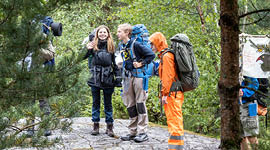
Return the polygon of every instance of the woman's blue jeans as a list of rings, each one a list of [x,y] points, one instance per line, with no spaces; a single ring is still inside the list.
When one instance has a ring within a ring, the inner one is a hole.
[[[103,90],[104,102],[105,122],[108,123],[113,123],[113,116],[112,99],[112,95],[114,91],[114,88],[101,88],[93,86],[91,86],[92,95],[93,99],[92,112],[92,121],[95,122],[99,122],[100,120],[100,99],[101,99],[100,95],[100,91]]]

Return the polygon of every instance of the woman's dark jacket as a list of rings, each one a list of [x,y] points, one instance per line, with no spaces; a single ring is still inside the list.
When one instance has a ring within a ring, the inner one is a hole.
[[[109,53],[107,49],[107,41],[103,41],[99,40],[98,46],[99,50],[96,51],[92,49],[86,54],[92,56],[92,58],[90,62],[90,77],[87,83],[88,83],[89,86],[93,86],[103,88],[111,88],[116,86],[116,84],[121,84],[121,81],[115,79],[115,77],[120,77],[121,75],[121,73],[118,68],[115,62],[115,56],[113,53]]]

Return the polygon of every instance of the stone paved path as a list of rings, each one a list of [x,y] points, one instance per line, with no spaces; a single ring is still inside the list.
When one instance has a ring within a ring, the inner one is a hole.
[[[118,136],[127,134],[128,132],[127,126],[129,121],[127,120],[122,120],[116,119],[114,123],[114,131],[116,135],[114,138],[110,137],[105,134],[106,125],[104,119],[101,120],[100,125],[101,129],[100,130],[100,135],[96,136],[89,135],[92,128],[93,123],[91,122],[91,118],[87,117],[81,117],[72,119],[73,123],[71,127],[73,131],[66,133],[59,130],[53,131],[53,135],[48,137],[53,139],[59,136],[63,140],[61,144],[58,144],[54,147],[49,149],[74,150],[167,150],[167,139],[169,134],[166,128],[159,127],[150,125],[148,131],[149,141],[141,143],[136,143],[133,141],[121,141]],[[220,141],[216,139],[202,136],[186,132],[184,137],[185,145],[184,144],[185,150],[217,150],[220,143]],[[11,150],[18,150],[23,148],[12,148]],[[35,148],[29,148],[23,150],[35,150]]]

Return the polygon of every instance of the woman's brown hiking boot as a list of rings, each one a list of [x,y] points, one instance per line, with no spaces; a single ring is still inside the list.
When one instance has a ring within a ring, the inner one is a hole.
[[[99,123],[94,123],[93,130],[91,131],[91,135],[98,135],[99,133]]]
[[[114,137],[113,127],[113,123],[107,123],[107,125],[106,134],[111,137]]]

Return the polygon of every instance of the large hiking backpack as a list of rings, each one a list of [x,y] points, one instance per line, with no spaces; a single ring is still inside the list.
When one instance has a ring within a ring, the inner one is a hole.
[[[191,44],[187,35],[183,34],[177,34],[171,38],[171,49],[166,50],[163,54],[163,55],[168,52],[170,52],[174,54],[176,67],[178,78],[172,85],[170,89],[170,93],[174,91],[176,92],[179,91],[185,92],[190,91],[198,87],[199,83],[199,78],[200,74],[198,68],[196,64],[196,60],[195,56],[193,52],[192,44]]]
[[[258,106],[258,115],[263,116],[267,115],[267,103],[264,101],[266,101],[270,98],[266,96],[269,96],[269,89],[268,91],[269,86],[269,82],[267,78],[257,78],[258,82],[259,82],[259,86],[258,91],[260,92],[256,92],[255,95],[255,99],[257,100]]]
[[[151,49],[151,45],[149,39],[149,33],[146,27],[142,24],[136,24],[138,25],[134,25],[132,29],[131,39],[133,42],[131,46],[131,49],[130,54],[132,59],[136,61],[136,57],[134,51],[134,43],[135,41],[140,43],[145,46]],[[149,63],[151,64],[146,64],[144,67],[132,70],[132,75],[139,78],[143,78],[143,88],[146,92],[148,89],[148,83],[149,77],[151,77],[154,73],[155,66],[153,62]],[[123,67],[125,64],[125,62],[123,62]],[[122,57],[123,58],[124,58],[123,54]],[[125,68],[124,66],[123,69]]]
[[[144,24],[136,24],[138,25],[134,25],[132,28],[131,40],[133,40],[139,42],[145,46],[149,48],[151,48],[150,42],[149,39],[149,33],[147,29]]]
[[[132,59],[136,59],[136,57],[134,51],[134,42],[136,41],[147,47],[151,49],[151,46],[149,38],[149,33],[147,29],[144,24],[136,24],[138,25],[134,25],[132,29],[131,40],[133,40],[133,42],[131,46],[131,55]],[[147,76],[147,78],[151,77],[154,73],[155,66],[153,62],[149,63],[151,64],[147,64],[141,69],[133,69],[133,75],[139,77],[143,77]]]
[[[60,23],[54,22],[52,18],[50,16],[46,16],[40,21],[42,24],[42,32],[46,34],[47,35],[49,35],[51,31],[53,35],[56,36],[61,36],[62,34],[62,24]],[[49,59],[51,60],[46,60],[44,63],[45,66],[49,66],[50,67],[55,65],[55,61],[54,57],[55,53],[53,49],[54,49],[53,45],[53,41],[51,39],[48,47],[48,49],[44,49],[45,52],[46,50],[46,56],[52,57]]]

